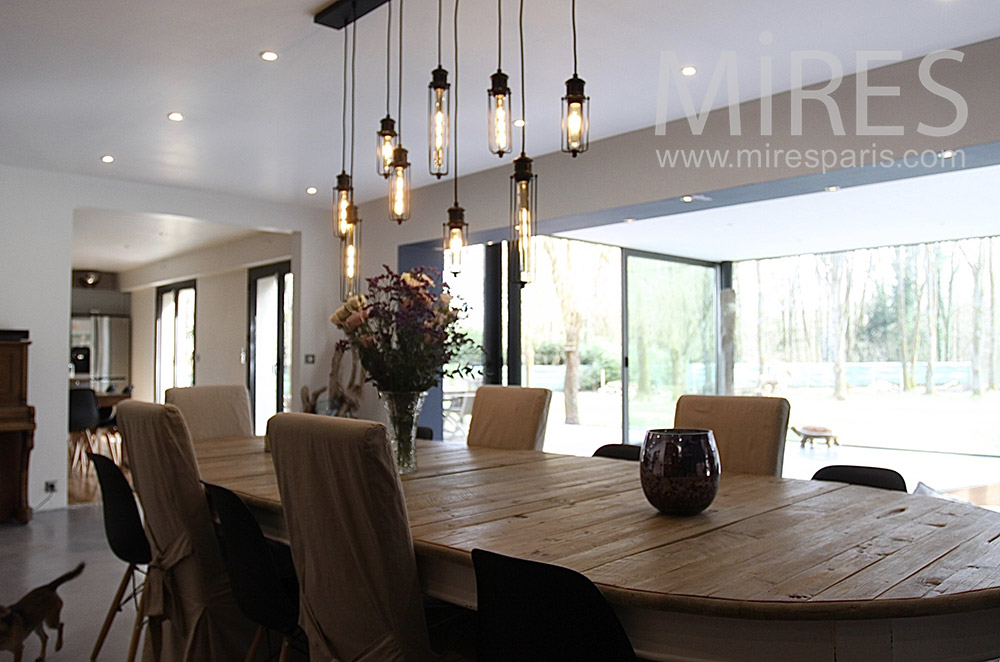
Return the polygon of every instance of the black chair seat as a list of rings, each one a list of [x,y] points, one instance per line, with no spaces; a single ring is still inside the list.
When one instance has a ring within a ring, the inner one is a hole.
[[[593,457],[603,457],[635,461],[640,460],[641,446],[629,444],[607,444],[599,448],[593,453]]]
[[[514,558],[475,548],[472,553],[477,585],[477,613],[478,621],[477,662],[633,662],[637,657],[618,618],[597,587],[583,575],[565,567]]]
[[[233,593],[241,610],[252,622],[289,636],[297,633],[299,607],[298,586],[288,547],[266,539],[252,514],[240,498],[228,489],[209,483],[204,483],[207,498],[218,519],[217,530],[223,559],[228,572]]]
[[[907,492],[905,480],[899,473],[890,469],[877,467],[850,465],[830,465],[819,470],[812,476],[813,480],[835,481],[884,489]]]

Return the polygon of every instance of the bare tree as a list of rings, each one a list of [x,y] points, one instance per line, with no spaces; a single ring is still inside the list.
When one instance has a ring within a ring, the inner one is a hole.
[[[982,395],[984,390],[982,376],[983,352],[983,340],[984,294],[983,290],[984,268],[986,261],[986,240],[976,240],[977,248],[975,255],[971,255],[966,251],[964,246],[959,246],[972,272],[973,284],[972,313],[973,317],[972,338],[971,376],[971,387],[974,395]]]
[[[996,314],[997,298],[996,275],[994,259],[996,237],[987,239],[989,274],[990,307],[988,320],[989,334],[988,359],[988,382],[990,390],[997,390],[997,318]]]
[[[820,261],[825,271],[825,277],[829,291],[832,339],[834,382],[834,397],[838,400],[846,400],[848,390],[846,370],[846,363],[850,340],[849,328],[850,316],[849,310],[852,284],[852,271],[847,255],[843,253],[821,255]]]
[[[927,311],[928,353],[925,380],[925,393],[932,396],[935,392],[935,371],[938,352],[938,313],[939,305],[940,273],[938,259],[940,252],[940,245],[927,246],[926,255],[926,281],[928,306]]]
[[[900,356],[902,372],[901,390],[906,391],[910,389],[912,384],[912,377],[909,373],[908,359],[909,353],[909,342],[907,332],[907,312],[906,289],[907,278],[906,271],[906,246],[897,246],[896,251],[896,259],[895,263],[896,283],[895,299],[900,345]]]

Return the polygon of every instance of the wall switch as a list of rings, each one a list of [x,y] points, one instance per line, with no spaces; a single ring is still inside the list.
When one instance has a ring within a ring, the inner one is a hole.
[[[315,364],[316,360],[316,358],[314,354],[305,354],[304,360],[306,364]]]
[[[53,480],[48,480],[50,481],[45,481],[44,486],[44,493],[55,493],[57,490],[57,481]]]

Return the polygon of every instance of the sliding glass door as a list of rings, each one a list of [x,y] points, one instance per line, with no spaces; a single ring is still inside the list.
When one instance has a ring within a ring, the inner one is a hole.
[[[690,261],[625,250],[623,274],[626,308],[623,325],[626,337],[625,348],[625,438],[627,443],[640,444],[647,430],[672,426],[676,400],[684,393],[716,394],[718,386],[719,311],[718,302],[718,264]]]
[[[157,402],[163,402],[165,392],[168,388],[193,386],[195,382],[195,308],[196,298],[195,281],[186,281],[157,288],[156,355],[155,373]]]
[[[249,316],[248,343],[249,347],[248,380],[257,434],[265,434],[267,420],[276,413],[291,410],[291,362],[293,279],[290,262],[279,263],[249,270]]]

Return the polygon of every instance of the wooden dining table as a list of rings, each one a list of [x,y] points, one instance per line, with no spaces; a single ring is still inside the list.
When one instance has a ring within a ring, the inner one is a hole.
[[[704,513],[687,517],[660,515],[643,497],[637,463],[621,460],[478,448],[448,442],[420,441],[417,472],[402,479],[422,587],[429,595],[460,605],[475,607],[475,582],[470,553],[475,548],[567,566],[581,572],[597,584],[617,612],[639,656],[650,660],[877,661],[912,662],[981,661],[1000,657],[1000,514],[964,503],[831,482],[797,480],[723,472],[719,495]],[[232,489],[251,505],[265,529],[279,539],[284,533],[281,503],[271,462],[260,438],[197,441],[196,454],[203,479]]]

